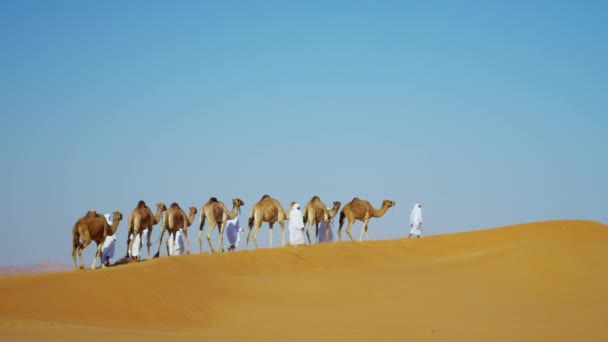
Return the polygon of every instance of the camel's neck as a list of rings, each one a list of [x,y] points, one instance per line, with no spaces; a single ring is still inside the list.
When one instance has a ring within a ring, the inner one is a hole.
[[[156,213],[154,217],[154,221],[153,224],[155,225],[159,223],[161,219],[163,211],[159,208],[158,208]]]
[[[187,221],[188,225],[188,227],[194,222],[195,214],[192,210],[187,218],[188,222]]]
[[[120,222],[119,220],[114,220],[111,225],[110,228],[110,233],[109,231],[108,235],[114,235],[116,232]]]
[[[338,212],[339,207],[333,207],[329,212],[328,210],[328,214],[330,219],[334,217]]]
[[[241,206],[237,205],[233,205],[233,207],[231,211],[227,212],[228,219],[231,220],[238,216],[238,208]]]
[[[388,209],[389,208],[388,206],[383,204],[383,205],[380,209],[376,209],[372,208],[372,213],[371,211],[372,217],[380,217],[384,215]]]

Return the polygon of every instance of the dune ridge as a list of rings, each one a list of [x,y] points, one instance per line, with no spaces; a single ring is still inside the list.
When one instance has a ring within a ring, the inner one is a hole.
[[[598,222],[571,220],[539,222],[414,239],[338,243],[299,247],[252,250],[221,254],[195,254],[154,260],[100,270],[0,276],[0,292],[2,296],[0,335],[10,339],[78,340],[84,333],[87,339],[150,340],[177,338],[181,340],[233,340],[237,338],[252,340],[362,340],[412,337],[422,341],[553,340],[608,340],[608,333],[603,327],[608,308],[608,227]]]

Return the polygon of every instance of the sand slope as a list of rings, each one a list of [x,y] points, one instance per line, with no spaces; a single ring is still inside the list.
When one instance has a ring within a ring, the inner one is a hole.
[[[372,241],[361,243],[348,242],[293,248],[264,249],[225,254],[190,255],[160,259],[94,271],[76,271],[30,275],[0,276],[0,340],[96,341],[107,340],[186,341],[197,340],[230,341],[241,338],[251,341],[283,340],[298,341],[359,341],[396,339],[422,341],[608,341],[608,226],[588,221],[552,221],[410,240]]]

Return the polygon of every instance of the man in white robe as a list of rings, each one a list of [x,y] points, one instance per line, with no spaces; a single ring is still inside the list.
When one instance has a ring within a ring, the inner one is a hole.
[[[240,233],[244,231],[244,230],[240,225],[238,214],[234,219],[227,221],[225,229],[228,240],[230,244],[228,251],[234,251],[238,245],[240,238]]]
[[[299,204],[294,202],[292,205],[289,215],[289,223],[288,227],[290,232],[290,243],[292,246],[305,245],[304,234],[304,228],[303,217]]]
[[[116,234],[107,236],[102,247],[102,267],[110,266],[110,260],[114,257],[116,238]],[[111,214],[107,213],[103,215],[110,226],[112,224],[112,220],[110,215]]]
[[[183,229],[179,229],[175,236],[175,240],[173,240],[173,236],[171,233],[169,236],[169,255],[174,256],[172,255],[177,255],[184,254],[185,252],[185,245],[183,235]]]
[[[143,241],[147,241],[148,228],[147,230],[147,228],[142,231],[141,236],[141,240],[139,234],[136,236],[134,242],[133,240],[133,245],[132,256],[130,249],[128,252],[129,256],[139,260],[141,255],[141,251],[143,246]],[[130,236],[131,241],[134,238],[132,233]]]
[[[412,210],[410,217],[410,225],[411,229],[409,234],[408,237],[409,238],[413,235],[417,236],[419,238],[421,237],[422,227],[422,216],[421,205],[418,201]]]
[[[328,221],[328,225],[326,228],[325,221],[322,221],[319,225],[319,232],[318,241],[319,243],[328,242],[333,242],[333,233],[332,229],[334,220],[331,217]],[[326,209],[331,210],[331,207]],[[327,238],[329,235],[329,239]]]

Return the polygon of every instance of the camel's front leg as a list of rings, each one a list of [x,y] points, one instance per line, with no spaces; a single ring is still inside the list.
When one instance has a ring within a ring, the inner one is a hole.
[[[160,251],[162,243],[162,240],[165,232],[167,228],[165,224],[163,224],[163,226],[161,228],[161,232],[158,244],[158,248],[157,252],[154,256],[154,258],[158,258],[160,255]]]
[[[215,250],[212,245],[211,240],[211,236],[213,229],[217,223],[213,224],[212,225],[210,221],[210,226],[208,232],[206,236],[206,238],[210,247],[211,252],[214,253],[215,251]]]
[[[285,233],[284,222],[282,221],[280,222],[279,223],[280,227],[282,231],[282,247],[285,247]]]
[[[101,258],[101,255],[103,244],[98,244],[97,247],[97,251],[94,258],[92,263],[90,267],[91,270],[94,270],[96,265],[97,259],[98,257]]]
[[[150,227],[145,230],[144,231],[147,237],[147,246],[148,258],[150,258],[151,252],[151,242],[152,228],[154,227]]]
[[[367,227],[369,220],[368,218],[364,223],[362,228],[359,241],[362,241],[363,233],[366,232],[367,232]]]
[[[218,248],[220,252],[224,252],[223,245],[223,238],[226,221],[225,219],[220,225],[219,230],[219,236],[220,234],[218,241],[219,239],[218,243],[219,247]]]
[[[186,227],[185,228],[181,230],[183,230],[183,234],[185,238],[185,242],[186,254],[190,254],[189,245],[189,240]]]
[[[349,237],[350,237],[351,241],[355,241],[354,240],[351,234],[350,235],[350,230],[352,226],[356,220],[354,218],[351,222],[350,220],[346,229],[346,232]]]

